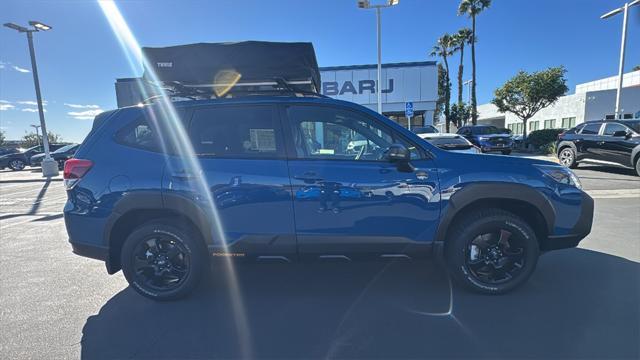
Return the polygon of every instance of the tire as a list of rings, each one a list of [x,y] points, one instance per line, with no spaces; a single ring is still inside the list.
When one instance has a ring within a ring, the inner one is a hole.
[[[509,212],[498,209],[482,209],[470,214],[452,227],[454,230],[448,238],[445,247],[445,259],[449,273],[455,282],[475,292],[486,294],[502,294],[511,291],[524,283],[532,274],[536,266],[540,251],[538,241],[534,231],[527,223],[517,216]]]
[[[640,176],[640,158],[639,156],[636,160],[635,165],[635,169],[638,176]]]
[[[127,238],[122,248],[121,255],[122,270],[131,287],[140,294],[148,298],[159,301],[175,300],[186,297],[196,288],[209,264],[206,247],[201,239],[194,230],[183,226],[172,225],[171,219],[161,219],[148,222],[135,229]]]
[[[574,150],[570,147],[565,147],[561,149],[560,150],[558,154],[559,163],[563,166],[573,169],[577,167],[578,164],[576,160],[576,154]]]
[[[26,163],[23,161],[19,159],[14,159],[9,162],[9,166],[12,170],[17,171],[23,170],[26,167]]]
[[[503,150],[501,151],[502,155],[510,155],[512,151],[513,150]]]

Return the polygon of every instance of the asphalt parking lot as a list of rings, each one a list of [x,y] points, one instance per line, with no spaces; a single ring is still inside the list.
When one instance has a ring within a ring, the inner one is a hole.
[[[61,211],[66,195],[59,177],[45,182],[38,173],[30,170],[20,172],[0,171],[0,358],[226,358],[249,357],[272,358],[431,358],[454,357],[477,358],[636,358],[640,355],[640,181],[630,170],[582,166],[576,171],[596,203],[593,231],[577,248],[544,254],[531,280],[512,294],[496,297],[475,295],[451,286],[445,273],[434,262],[418,262],[293,265],[248,265],[237,267],[233,273],[216,266],[210,283],[184,302],[154,303],[129,289],[121,273],[109,277],[100,262],[73,255],[68,244]]]

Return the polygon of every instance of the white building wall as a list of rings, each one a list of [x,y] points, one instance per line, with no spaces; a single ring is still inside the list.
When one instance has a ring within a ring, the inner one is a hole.
[[[617,83],[615,82],[618,77],[612,77],[583,84],[576,85],[576,93],[560,97],[556,103],[539,111],[527,122],[539,121],[539,129],[543,129],[545,120],[556,119],[555,126],[561,127],[563,118],[575,117],[575,125],[586,121],[604,119],[606,115],[610,115],[614,113]],[[624,114],[635,114],[640,112],[640,70],[623,75],[624,85],[621,96],[621,108]],[[507,127],[511,124],[522,123],[520,119],[512,113],[500,113],[492,103],[478,105],[478,123],[503,127]]]

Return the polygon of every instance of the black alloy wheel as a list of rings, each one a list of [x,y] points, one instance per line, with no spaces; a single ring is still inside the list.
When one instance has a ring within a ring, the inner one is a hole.
[[[123,272],[131,287],[143,296],[159,301],[179,299],[188,296],[198,285],[203,274],[208,268],[207,248],[198,232],[191,226],[183,222],[176,222],[171,219],[160,219],[150,221],[140,226],[130,234],[121,249],[121,262]]]
[[[470,272],[477,280],[487,284],[498,284],[506,282],[519,275],[524,267],[526,259],[525,254],[526,248],[523,243],[523,239],[516,234],[515,235],[506,229],[496,229],[496,230],[476,236],[470,243],[468,248],[466,262],[468,268]]]
[[[452,225],[452,233],[448,235],[445,245],[445,258],[450,276],[458,283],[476,292],[487,294],[500,294],[508,292],[523,284],[534,271],[540,251],[536,233],[528,223],[516,215],[505,210],[488,208],[474,211]]]
[[[140,284],[151,289],[164,292],[173,290],[179,287],[185,280],[190,270],[190,257],[183,244],[165,234],[150,235],[146,240],[139,242],[134,251],[133,262],[133,269],[135,273],[136,281]]]

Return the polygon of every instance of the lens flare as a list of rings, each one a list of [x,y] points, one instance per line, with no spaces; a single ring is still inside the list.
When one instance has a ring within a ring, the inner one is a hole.
[[[209,212],[212,216],[213,224],[210,236],[220,242],[226,251],[227,243],[221,220],[199,162],[177,112],[172,102],[171,98],[163,88],[159,79],[143,55],[138,42],[114,1],[110,0],[100,0],[98,3],[122,49],[133,72],[139,72],[141,63],[146,71],[150,80],[150,85],[156,87],[152,94],[144,84],[140,82],[140,90],[145,99],[154,98],[155,102],[151,105],[142,105],[157,129],[165,129],[159,132],[160,144],[164,150],[169,149],[178,154],[179,164],[182,170],[196,175],[191,185],[191,191],[206,200]],[[251,339],[249,326],[236,272],[231,259],[223,258],[225,275],[236,324],[236,328],[241,355],[245,358],[250,358],[252,353],[251,348]],[[164,151],[166,167],[175,166],[175,156],[170,162],[168,151]],[[235,83],[240,78],[232,76],[226,79]]]

